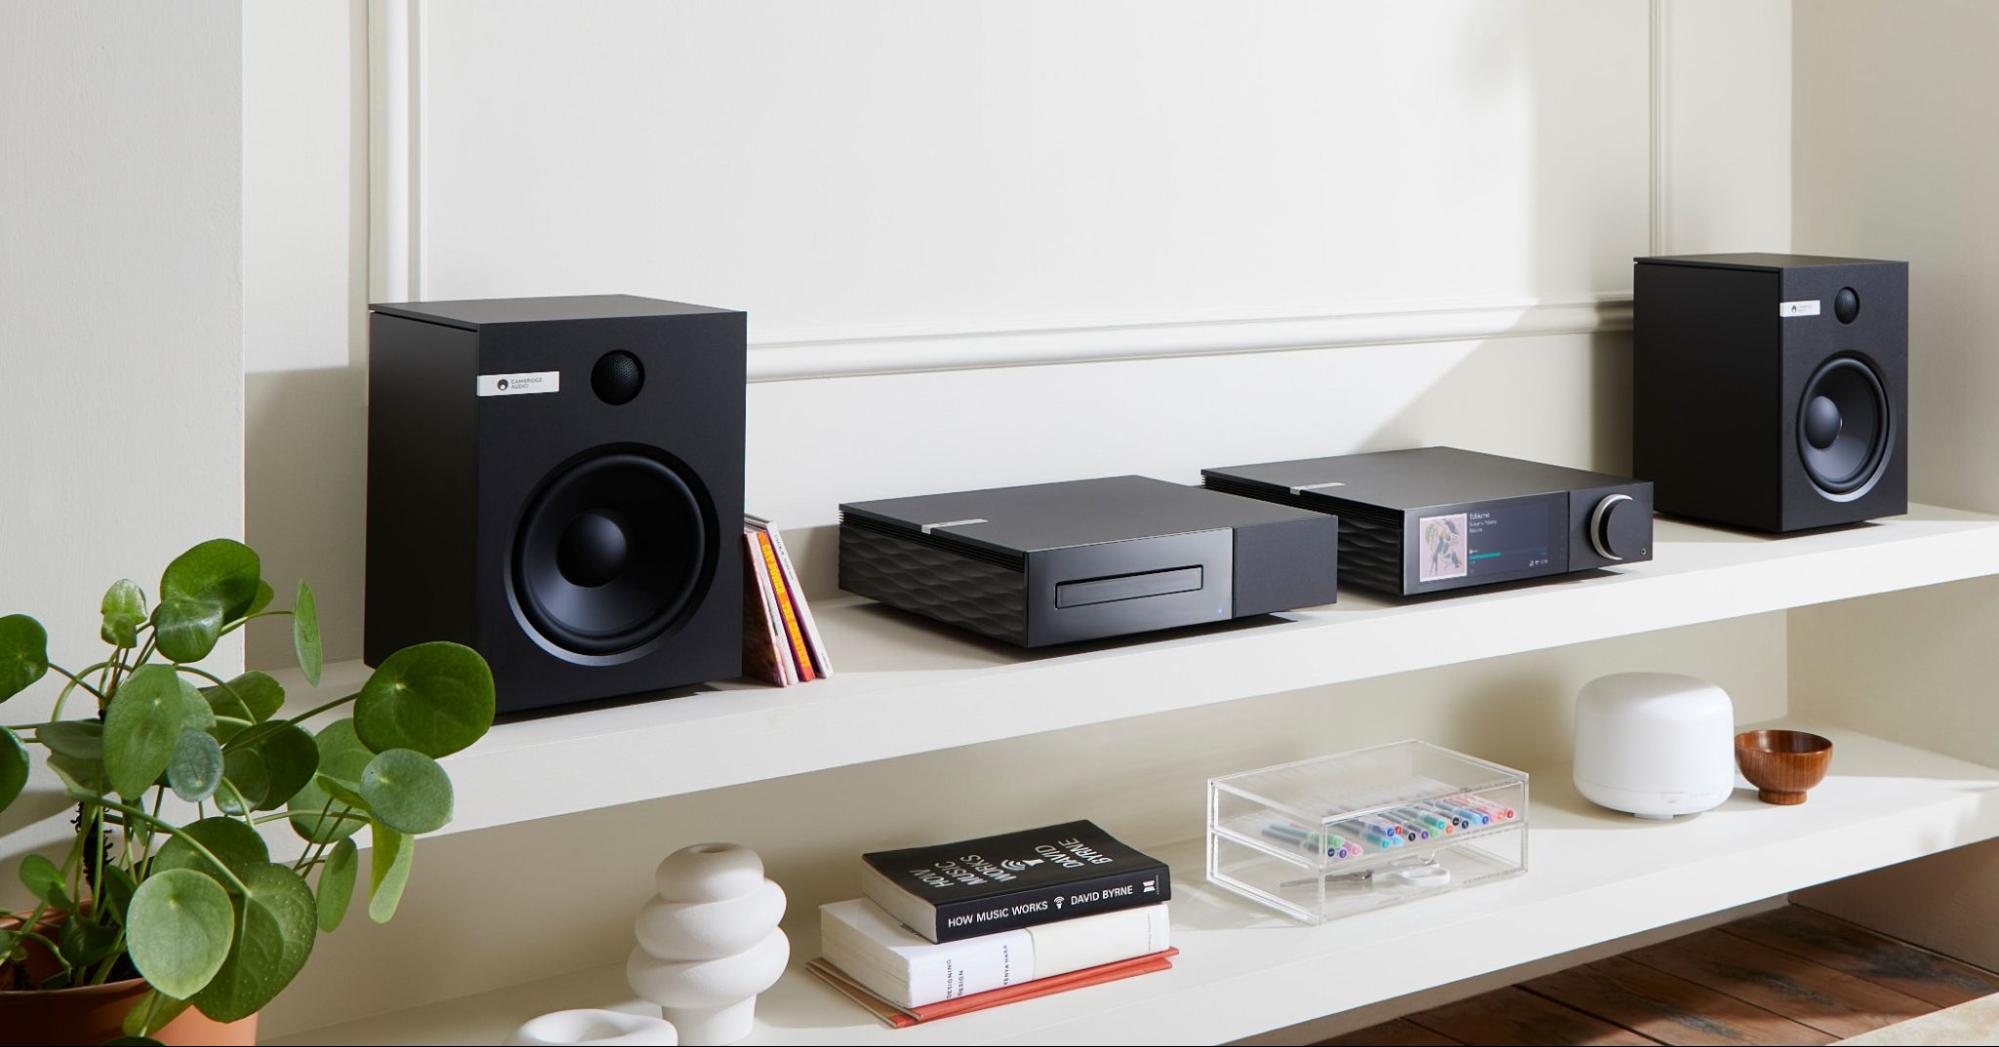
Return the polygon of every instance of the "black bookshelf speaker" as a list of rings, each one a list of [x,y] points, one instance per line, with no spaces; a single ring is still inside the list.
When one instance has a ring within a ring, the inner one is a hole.
[[[364,656],[372,665],[409,643],[449,639],[475,648],[492,664],[502,713],[634,695],[740,674],[746,319],[741,312],[628,296],[581,296],[374,305],[370,323],[367,550]]]
[[[1638,259],[1635,267],[1634,412],[1633,472],[1653,483],[1656,510],[1756,531],[1787,532],[1858,522],[1907,511],[1908,274],[1906,262],[1771,254],[1725,254]]]

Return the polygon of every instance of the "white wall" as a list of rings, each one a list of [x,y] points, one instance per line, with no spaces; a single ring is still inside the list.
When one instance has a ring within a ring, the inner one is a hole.
[[[75,670],[100,657],[98,600],[111,582],[128,575],[156,598],[159,574],[173,556],[202,540],[243,534],[241,52],[236,4],[139,6],[110,13],[66,5],[10,4],[0,36],[0,326],[0,437],[4,437],[4,493],[0,493],[0,613],[32,613],[49,629],[52,657]],[[27,816],[50,808],[30,797],[0,821],[0,901],[19,894],[11,859],[67,829],[57,822],[14,833]],[[9,724],[40,721],[56,690],[53,676],[3,707]],[[213,668],[241,665],[241,646],[233,637],[216,651]]]

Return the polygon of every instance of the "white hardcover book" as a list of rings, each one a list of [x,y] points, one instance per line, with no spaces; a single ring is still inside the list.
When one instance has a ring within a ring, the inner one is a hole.
[[[1167,903],[1060,921],[935,944],[903,926],[868,899],[855,899],[821,906],[822,949],[828,961],[878,995],[901,1007],[912,1008],[1162,951],[1170,946]]]
[[[782,635],[783,621],[761,552],[761,547],[755,532],[747,526],[743,537],[746,548],[746,568],[754,577],[765,608],[766,641],[774,653],[774,660],[783,679],[780,686],[790,686],[799,682],[788,642]]]

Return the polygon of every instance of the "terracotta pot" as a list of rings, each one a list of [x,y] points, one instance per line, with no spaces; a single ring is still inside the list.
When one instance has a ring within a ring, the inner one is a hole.
[[[1805,803],[1807,791],[1821,782],[1829,768],[1834,743],[1822,736],[1794,730],[1756,730],[1739,733],[1735,740],[1737,763],[1745,778],[1759,789],[1759,799],[1768,804],[1793,805]]]
[[[135,978],[100,985],[52,990],[0,991],[0,1044],[97,1045],[123,1035],[122,1024],[125,1016],[146,991],[144,979]],[[152,1037],[171,1047],[209,1045],[220,1047],[248,1047],[256,1042],[257,1015],[232,1023],[219,1023],[191,1008],[152,1033]],[[44,977],[55,969],[54,961],[38,943],[29,943],[27,967],[31,977]],[[59,916],[44,917],[41,926],[52,931],[60,920]]]

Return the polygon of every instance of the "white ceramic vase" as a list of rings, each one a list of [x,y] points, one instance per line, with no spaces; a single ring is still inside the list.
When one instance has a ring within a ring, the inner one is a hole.
[[[506,1040],[507,1047],[576,1047],[584,1045],[627,1045],[631,1047],[675,1047],[678,1043],[675,1028],[663,1019],[602,1009],[575,1009],[544,1014],[524,1024]]]
[[[778,926],[787,902],[780,886],[765,877],[761,859],[754,851],[736,844],[698,844],[670,854],[656,870],[657,896],[645,903],[634,923],[638,944],[628,959],[627,976],[634,993],[661,1007],[664,1017],[676,1027],[682,1045],[732,1044],[748,1037],[753,1029],[755,997],[776,982],[789,960],[789,941]]]

